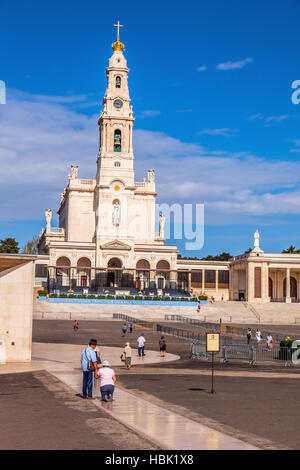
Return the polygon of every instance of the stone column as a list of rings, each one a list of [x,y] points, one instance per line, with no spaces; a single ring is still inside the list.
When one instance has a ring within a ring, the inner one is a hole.
[[[215,281],[215,289],[217,293],[218,291],[218,272],[219,272],[216,268]]]
[[[290,268],[286,268],[286,300],[285,298],[286,303],[291,303],[290,290]]]
[[[205,269],[202,269],[202,293],[206,292],[205,291]]]
[[[247,301],[249,302],[253,302],[254,300],[254,267],[253,263],[248,263],[246,272],[247,274]]]
[[[263,263],[262,266],[262,302],[270,302],[269,291],[269,271],[267,263]]]
[[[191,283],[191,271],[189,271],[188,274],[188,291],[190,294],[192,286]]]

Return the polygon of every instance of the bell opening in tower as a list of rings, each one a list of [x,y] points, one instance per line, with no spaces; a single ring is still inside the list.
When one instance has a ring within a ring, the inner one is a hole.
[[[116,88],[121,88],[121,78],[122,77],[118,76],[116,78]]]
[[[114,152],[121,152],[121,142],[122,138],[121,135],[121,131],[118,129],[114,131]]]

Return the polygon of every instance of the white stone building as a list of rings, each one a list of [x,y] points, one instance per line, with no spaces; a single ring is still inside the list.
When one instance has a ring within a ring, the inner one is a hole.
[[[160,215],[160,232],[155,234],[155,214],[156,190],[154,170],[150,169],[142,182],[135,182],[134,165],[134,153],[132,145],[132,136],[134,120],[128,85],[128,76],[129,70],[123,53],[124,45],[120,42],[118,33],[117,41],[112,45],[113,52],[106,70],[107,85],[103,101],[103,108],[99,119],[100,141],[97,163],[97,171],[95,179],[81,179],[78,174],[78,166],[72,164],[67,185],[62,194],[59,210],[59,227],[51,227],[52,210],[46,210],[46,229],[41,232],[39,242],[39,253],[49,255],[50,277],[61,276],[61,281],[66,283],[66,276],[71,287],[93,285],[99,289],[106,287],[135,287],[141,289],[158,287],[176,289],[176,276],[171,273],[177,269],[177,246],[165,245],[164,230],[164,216]],[[103,268],[103,272],[84,269],[80,268]],[[56,267],[62,268],[60,273],[55,273]],[[116,268],[105,272],[105,268]]]

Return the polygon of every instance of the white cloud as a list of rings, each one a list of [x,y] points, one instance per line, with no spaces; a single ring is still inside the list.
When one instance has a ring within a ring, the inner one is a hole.
[[[141,180],[148,168],[155,168],[160,202],[195,202],[204,203],[206,208],[206,222],[219,223],[243,223],[248,216],[252,220],[261,215],[266,217],[300,213],[300,161],[273,161],[264,159],[243,151],[233,153],[217,147],[210,151],[195,143],[187,143],[163,133],[137,129],[134,133],[136,180]],[[86,116],[71,109],[70,105],[58,97],[53,100],[42,96],[38,99],[21,93],[12,94],[9,89],[7,104],[0,107],[0,219],[42,219],[45,208],[57,209],[60,195],[66,183],[70,164],[79,164],[79,177],[90,178],[95,177],[98,146],[98,116]],[[295,141],[295,149],[300,148],[300,141]]]
[[[222,128],[217,128],[215,129],[205,129],[199,133],[199,135],[206,134],[214,136],[218,136],[231,137],[235,134],[239,132],[239,130],[238,129]]]
[[[207,71],[207,66],[203,65],[204,66],[201,66],[197,68],[197,72],[202,72]]]
[[[253,120],[251,121],[258,120],[263,120],[265,119],[263,115],[260,113],[256,113],[258,114],[255,114],[249,117],[249,120]]]
[[[266,122],[269,123],[273,122],[278,123],[283,121],[289,118],[291,116],[287,115],[282,115],[278,116],[271,116],[267,118],[266,117]]]
[[[248,119],[252,121],[259,121],[257,120],[263,121],[265,122],[265,126],[271,126],[269,125],[280,123],[285,120],[290,118],[291,116],[287,114],[279,115],[274,115],[267,117],[266,117],[260,113],[257,113],[257,114],[250,116]]]
[[[217,69],[219,70],[228,71],[226,70],[240,69],[247,65],[248,64],[253,62],[253,58],[249,58],[249,57],[243,60],[232,62],[233,61],[229,61],[225,63],[221,63],[216,66]]]
[[[157,116],[161,114],[161,112],[157,110],[146,110],[142,112],[142,116],[145,117],[153,117]]]
[[[300,153],[300,140],[294,140],[293,142],[295,146],[295,148],[291,149],[290,152],[295,153]]]

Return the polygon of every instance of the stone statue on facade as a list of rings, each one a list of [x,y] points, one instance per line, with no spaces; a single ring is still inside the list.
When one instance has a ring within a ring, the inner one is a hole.
[[[66,193],[66,189],[64,189],[64,190],[60,195],[60,203],[62,203],[64,199]]]
[[[260,235],[258,230],[256,230],[256,232],[254,234],[254,247],[251,253],[256,254],[263,253],[263,251],[260,247]]]
[[[79,169],[78,165],[71,165],[71,171],[70,178],[73,179],[77,179],[78,177],[78,167]]]
[[[52,211],[51,209],[47,209],[45,212],[46,226],[46,230],[50,230],[51,226],[52,215]]]
[[[254,235],[254,248],[259,248],[259,244],[260,236],[258,231],[257,229]]]
[[[155,181],[155,174],[154,170],[150,169],[149,171],[148,169],[148,182],[150,183],[154,183]]]
[[[119,226],[120,222],[120,206],[119,201],[116,201],[113,206],[112,222],[114,226]]]
[[[164,233],[165,221],[166,219],[162,212],[160,212],[159,219],[159,238],[164,238],[165,234]]]

